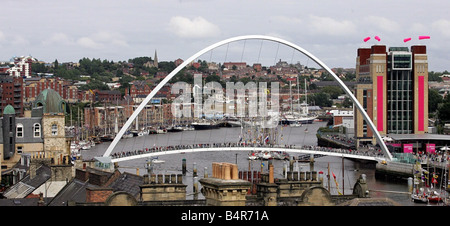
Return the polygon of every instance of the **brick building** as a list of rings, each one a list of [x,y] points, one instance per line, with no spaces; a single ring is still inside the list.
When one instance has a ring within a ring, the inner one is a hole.
[[[234,66],[237,69],[235,70],[240,70],[246,68],[247,66],[248,65],[244,62],[225,62],[223,65],[223,67],[229,70],[232,70]]]
[[[145,81],[134,81],[132,85],[131,85],[129,89],[127,88],[125,92],[125,95],[128,95],[127,94],[134,98],[135,97],[142,95],[143,95],[147,96],[151,91],[150,87],[147,85]]]
[[[356,75],[357,83],[355,87],[355,95],[372,120],[381,135],[394,134],[421,134],[428,133],[428,63],[426,51],[426,46],[420,45],[411,46],[411,51],[406,47],[390,47],[387,52],[385,45],[375,45],[370,48],[359,48],[357,52],[356,71]],[[361,142],[375,142],[372,132],[363,119],[361,113],[356,112],[355,117],[355,134],[358,144]]]
[[[33,59],[32,57],[28,56],[26,57],[18,57],[14,58],[14,66],[9,69],[8,71],[11,76],[22,77],[30,78],[32,74],[31,71],[31,67]]]
[[[23,98],[22,100],[23,92],[23,77],[19,76],[11,76],[7,74],[0,74],[0,100],[1,98],[0,110],[4,111],[3,110],[7,105],[11,105],[15,109],[16,116],[22,117],[24,112],[23,107]]]

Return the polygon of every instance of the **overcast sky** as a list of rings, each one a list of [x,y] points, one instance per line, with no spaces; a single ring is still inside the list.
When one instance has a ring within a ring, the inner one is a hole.
[[[211,44],[235,36],[254,34],[269,35],[285,39],[300,46],[319,58],[330,67],[355,67],[357,47],[368,47],[373,44],[383,44],[387,46],[410,46],[414,44],[427,44],[429,69],[436,71],[450,70],[449,60],[450,52],[450,5],[450,1],[400,0],[345,1],[327,0],[304,1],[300,0],[220,0],[159,0],[82,0],[70,1],[2,0],[0,18],[0,61],[6,61],[14,56],[31,55],[40,60],[52,62],[56,59],[60,62],[75,62],[84,57],[121,61],[140,56],[153,56],[156,49],[160,61],[172,61],[178,58],[185,59]],[[227,61],[246,61],[250,64],[259,61],[266,65],[271,64],[280,59],[294,63],[298,62],[310,66],[314,65],[291,49],[270,42],[250,41],[240,41],[220,48],[202,56],[204,60],[220,62]],[[418,41],[418,35],[430,35],[431,39]],[[402,39],[409,37],[413,39],[405,44]],[[373,38],[377,35],[381,38],[380,43]],[[367,43],[362,40],[366,37],[372,37]]]

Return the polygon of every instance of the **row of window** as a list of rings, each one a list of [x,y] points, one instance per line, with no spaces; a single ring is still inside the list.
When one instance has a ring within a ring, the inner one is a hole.
[[[41,136],[41,126],[39,123],[35,123],[33,126],[33,137],[36,138],[40,138]],[[24,128],[23,124],[19,123],[18,123],[16,127],[16,137],[19,138],[23,138],[24,136]],[[57,124],[53,124],[51,128],[52,137],[58,135],[58,128]]]

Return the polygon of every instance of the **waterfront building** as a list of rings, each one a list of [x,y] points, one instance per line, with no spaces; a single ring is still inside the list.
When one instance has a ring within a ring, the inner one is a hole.
[[[23,84],[23,76],[13,76],[6,74],[0,74],[0,101],[1,99],[0,108],[2,111],[9,105],[13,107],[17,117],[22,117],[24,112],[23,109],[23,88],[22,90]]]
[[[134,80],[130,87],[125,89],[125,94],[130,96],[134,98],[138,96],[143,95],[147,96],[151,92],[151,88],[149,86],[146,82],[147,81],[142,81],[136,80],[135,82]]]
[[[14,60],[14,66],[9,69],[8,71],[11,76],[16,77],[24,77],[28,78],[32,76],[31,68],[33,60],[34,59],[30,56],[22,57],[24,56],[20,57],[15,57]]]
[[[48,89],[52,89],[56,91],[62,98],[68,102],[72,103],[77,102],[79,98],[78,95],[78,88],[70,82],[58,77],[51,78],[41,77],[33,77],[31,78],[26,78],[23,83],[23,88],[24,92],[23,99],[25,103],[30,103],[36,100],[36,98],[43,90]]]
[[[374,123],[379,133],[383,136],[391,134],[424,134],[428,132],[428,62],[426,50],[426,46],[422,45],[411,46],[411,50],[406,47],[391,47],[387,50],[385,45],[374,45],[369,48],[359,48],[357,52],[356,67],[356,75],[357,83],[354,90],[356,97]],[[372,132],[363,118],[361,114],[357,111],[355,115],[355,136],[357,140],[357,145],[367,143],[375,143],[375,139]]]

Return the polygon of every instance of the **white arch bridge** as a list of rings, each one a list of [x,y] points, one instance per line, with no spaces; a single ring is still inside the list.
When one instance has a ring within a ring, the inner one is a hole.
[[[297,45],[288,41],[275,37],[260,35],[248,35],[246,36],[240,36],[231,38],[218,42],[207,47],[196,53],[181,64],[176,68],[161,81],[141,103],[126,122],[109,146],[103,155],[103,157],[109,157],[117,144],[139,114],[150,101],[164,85],[180,71],[190,63],[207,52],[223,45],[238,41],[249,40],[263,40],[270,41],[282,44],[292,48],[300,52],[308,57],[328,72],[350,98],[358,110],[362,115],[370,129],[374,132],[374,135],[386,159],[387,160],[392,161],[392,156],[377,129],[365,110],[353,94],[338,76],[326,65],[316,57],[304,49]],[[139,155],[143,158],[148,156]],[[217,151],[216,148],[210,151]],[[304,153],[308,153],[305,149]],[[290,149],[288,151],[295,151]],[[177,151],[181,153],[181,150]],[[189,150],[185,150],[186,153]],[[224,149],[217,149],[220,150]]]
[[[301,146],[270,146],[257,147],[243,146],[235,146],[229,147],[225,146],[211,147],[213,145],[208,145],[204,147],[181,148],[173,147],[162,147],[157,149],[134,151],[136,152],[130,152],[119,154],[117,153],[112,155],[111,162],[118,162],[144,158],[148,158],[165,155],[176,154],[182,154],[200,152],[229,152],[234,151],[253,152],[257,151],[268,152],[281,152],[303,154],[323,155],[347,158],[380,162],[381,161],[386,160],[385,156],[372,150],[355,150],[339,149],[319,147],[306,148]]]

